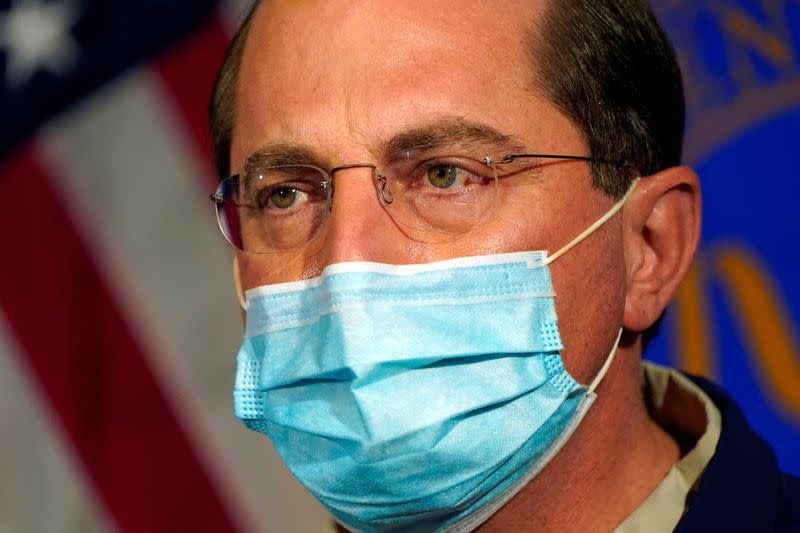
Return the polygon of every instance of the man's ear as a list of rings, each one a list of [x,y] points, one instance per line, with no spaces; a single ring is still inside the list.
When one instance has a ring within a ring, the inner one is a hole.
[[[666,308],[689,269],[699,243],[701,222],[701,194],[699,180],[695,172],[687,167],[674,167],[641,179],[624,209],[624,246],[627,274],[627,289],[623,324],[626,329],[639,332],[645,330],[653,324]]]

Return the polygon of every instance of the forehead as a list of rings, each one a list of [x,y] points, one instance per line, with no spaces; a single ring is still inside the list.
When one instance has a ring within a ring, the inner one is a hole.
[[[237,95],[237,120],[234,132],[233,164],[261,145],[278,142],[304,142],[342,152],[376,144],[401,128],[437,116],[462,116],[472,120],[493,122],[494,127],[503,128],[525,103],[526,112],[535,112],[531,63],[526,46],[526,37],[545,2],[482,0],[459,1],[431,0],[321,0],[266,0],[257,11],[245,46]]]

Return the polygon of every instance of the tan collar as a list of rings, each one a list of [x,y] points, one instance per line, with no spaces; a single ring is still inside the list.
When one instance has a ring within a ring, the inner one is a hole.
[[[715,452],[721,430],[721,416],[719,410],[701,388],[676,370],[644,362],[642,368],[642,387],[652,418],[680,444],[683,456],[650,495],[615,531],[619,533],[648,532],[656,533],[673,531],[690,503],[694,490]]]

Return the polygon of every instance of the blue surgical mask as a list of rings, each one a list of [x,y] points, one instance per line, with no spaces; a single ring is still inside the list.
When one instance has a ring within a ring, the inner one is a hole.
[[[426,264],[402,265],[356,262],[330,265],[317,278],[255,288],[247,292],[247,327],[239,355],[234,397],[236,414],[249,428],[268,435],[291,472],[344,526],[359,531],[470,531],[486,520],[537,475],[573,433],[596,397],[594,391],[617,349],[615,343],[600,373],[590,387],[577,383],[564,368],[549,264],[600,226],[620,209],[627,197],[558,253],[526,252],[462,258]]]

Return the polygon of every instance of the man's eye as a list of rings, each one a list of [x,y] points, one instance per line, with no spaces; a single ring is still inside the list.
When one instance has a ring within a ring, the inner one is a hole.
[[[441,189],[447,189],[456,186],[458,187],[463,186],[470,176],[470,173],[458,167],[451,165],[436,165],[427,170],[427,179],[433,187]]]
[[[303,202],[308,197],[306,193],[293,187],[279,187],[271,191],[268,203],[266,207],[269,208],[286,209],[290,208],[299,202]]]

